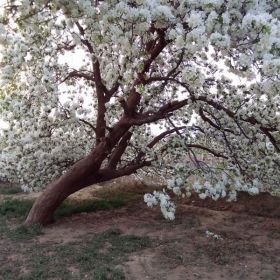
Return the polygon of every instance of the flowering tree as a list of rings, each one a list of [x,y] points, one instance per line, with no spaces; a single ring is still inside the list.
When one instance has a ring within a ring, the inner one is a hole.
[[[2,45],[1,82],[5,95],[1,103],[1,116],[10,124],[1,139],[2,152],[0,158],[1,175],[11,180],[20,181],[24,189],[45,190],[35,203],[26,221],[27,224],[46,224],[52,221],[54,209],[69,195],[87,186],[137,172],[158,172],[168,179],[168,188],[178,195],[190,195],[193,188],[203,198],[209,196],[215,199],[226,196],[230,199],[235,199],[237,190],[243,190],[254,194],[265,189],[273,190],[279,186],[280,172],[279,98],[280,48],[280,11],[278,0],[180,0],[115,0],[101,1],[79,0],[23,0],[11,1],[5,5],[0,26],[0,41]],[[144,195],[148,206],[160,204],[164,217],[174,219],[175,205],[171,202],[167,191]],[[210,165],[200,157],[201,153],[210,155],[217,159]],[[190,176],[196,179],[194,185],[187,184]]]

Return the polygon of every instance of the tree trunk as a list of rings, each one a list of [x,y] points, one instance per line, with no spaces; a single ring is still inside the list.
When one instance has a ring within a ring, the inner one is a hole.
[[[36,200],[25,221],[25,225],[32,225],[37,224],[46,225],[54,221],[54,213],[57,208],[67,197],[75,192],[93,184],[99,183],[131,174],[137,172],[137,170],[145,166],[149,166],[152,162],[148,161],[143,161],[137,162],[123,168],[116,170],[114,165],[101,168],[101,164],[108,154],[108,147],[114,146],[121,137],[127,130],[126,127],[123,131],[117,127],[115,130],[115,134],[110,139],[109,145],[106,140],[99,143],[91,154],[76,163],[66,172],[59,178],[50,183],[40,197]]]
[[[71,182],[68,177],[69,175],[68,173],[67,176],[63,175],[62,177],[48,185],[45,191],[38,197],[28,215],[25,221],[25,225],[32,225],[36,224],[45,225],[54,222],[54,213],[57,208],[68,196],[81,189],[91,184],[80,185],[76,185]],[[81,178],[80,174],[76,174],[77,178]]]
[[[48,185],[47,189],[38,197],[28,215],[25,221],[25,225],[32,225],[36,224],[45,225],[54,222],[54,213],[57,208],[71,193],[75,192],[72,185],[71,187],[63,182],[65,180],[57,180]],[[70,189],[72,190],[70,193]]]
[[[104,158],[104,144],[101,143],[98,148],[92,153],[88,156],[74,164],[72,167],[59,178],[50,183],[46,188],[46,190],[38,197],[28,215],[25,221],[25,225],[32,225],[37,224],[46,225],[54,221],[54,213],[57,208],[68,196],[81,189],[95,183],[102,181],[100,177],[98,172],[101,164]]]

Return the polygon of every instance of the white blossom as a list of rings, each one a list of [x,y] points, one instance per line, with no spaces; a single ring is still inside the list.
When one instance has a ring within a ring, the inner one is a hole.
[[[171,200],[172,195],[188,197],[195,191],[200,198],[236,200],[239,190],[255,195],[265,190],[274,193],[279,189],[280,172],[279,168],[280,118],[279,76],[280,22],[276,2],[267,0],[250,2],[213,0],[165,1],[160,0],[110,1],[55,1],[17,1],[17,8],[0,14],[0,85],[0,119],[9,125],[0,132],[0,158],[1,178],[20,183],[24,189],[38,191],[43,189],[53,180],[64,174],[74,164],[93,152],[100,141],[108,141],[100,168],[112,168],[115,174],[137,164],[142,167],[138,172],[159,174],[167,180],[166,191],[145,195],[144,200],[149,207],[159,206],[165,218],[174,220],[176,207]],[[115,153],[125,141],[125,148],[116,165],[109,163]],[[127,134],[127,143],[123,134],[118,140],[116,135],[122,131]],[[163,132],[168,132],[156,143],[152,142]],[[131,110],[131,100],[138,99],[136,106]],[[98,131],[102,131],[102,137],[97,136]]]

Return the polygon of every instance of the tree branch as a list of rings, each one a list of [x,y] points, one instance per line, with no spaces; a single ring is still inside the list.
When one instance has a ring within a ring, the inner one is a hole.
[[[79,118],[79,121],[83,122],[85,124],[91,128],[94,132],[96,132],[96,128],[89,122],[83,119]]]
[[[99,61],[97,60],[94,64],[93,66],[94,70],[94,80],[95,84],[98,103],[97,107],[97,111],[96,132],[96,145],[98,145],[101,140],[101,139],[105,137],[106,129],[106,124],[105,117],[106,109],[105,104],[106,102],[105,95],[107,91],[102,81],[101,77]]]
[[[207,147],[203,146],[199,144],[188,144],[187,146],[190,148],[196,148],[204,150],[212,154],[216,157],[222,157],[220,158],[228,159],[228,157],[211,149]]]
[[[176,127],[174,128],[163,132],[154,138],[147,146],[149,148],[151,148],[156,145],[159,141],[163,139],[167,136],[175,132],[177,132],[181,130],[186,128],[186,126],[182,126],[180,127]]]
[[[81,38],[81,42],[85,45],[90,53],[93,54],[94,52],[92,45],[90,43],[87,39]],[[79,31],[81,36],[84,37],[85,33],[85,31],[83,27],[82,27],[78,21],[75,22],[75,23]]]
[[[159,142],[167,136],[175,132],[177,132],[187,127],[185,126],[181,126],[183,127],[176,127],[172,129],[165,131],[156,136],[147,146],[150,150],[151,149]],[[136,162],[138,162],[143,158],[141,157],[145,156],[145,152],[141,151],[140,151],[135,159]]]
[[[120,141],[118,145],[113,152],[109,160],[108,167],[113,169],[117,168],[116,167],[127,147],[130,139],[133,133],[129,131],[127,131],[123,136]]]
[[[145,61],[144,64],[143,70],[139,73],[139,77],[142,84],[144,80],[144,74],[149,71],[150,67],[153,62],[167,45],[169,43],[166,39],[165,41],[165,30],[163,29],[155,29],[158,34],[158,38],[157,39],[158,41],[153,47],[149,48],[148,49],[150,56],[150,58]]]
[[[62,83],[71,78],[83,78],[89,81],[94,81],[94,79],[92,75],[82,72],[75,70],[71,71],[60,83]]]
[[[166,118],[172,114],[175,111],[183,107],[188,104],[188,99],[183,99],[185,100],[169,102],[161,107],[156,111],[151,112],[151,111],[141,114],[139,114],[134,118],[129,119],[128,121],[130,125],[135,125],[139,126],[145,124],[146,124],[160,120]]]

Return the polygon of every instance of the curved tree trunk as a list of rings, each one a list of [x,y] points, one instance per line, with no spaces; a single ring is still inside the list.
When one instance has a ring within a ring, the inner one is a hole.
[[[76,191],[70,186],[69,186],[62,181],[58,180],[48,185],[47,189],[43,192],[41,196],[36,200],[25,221],[25,225],[30,225],[37,224],[46,225],[54,221],[54,213],[57,208],[69,195]]]
[[[64,174],[59,178],[48,185],[46,189],[35,202],[25,221],[25,225],[33,225],[35,224],[46,225],[54,221],[54,213],[57,208],[67,197],[75,192],[93,184],[104,182],[113,179],[132,174],[142,167],[151,165],[149,161],[145,161],[138,163],[132,164],[129,166],[117,170],[113,168],[109,167],[100,168],[101,163],[104,158],[104,154],[100,156],[99,152],[95,152],[81,160],[75,164]],[[102,149],[102,145],[100,145]]]
[[[72,167],[59,178],[55,180],[48,185],[43,193],[37,198],[25,221],[25,225],[29,225],[38,224],[45,225],[50,223],[54,221],[54,213],[57,207],[70,195],[79,190],[92,184],[97,183],[100,181],[104,181],[106,179],[100,177],[99,172],[100,166],[104,158],[104,145],[101,143],[98,148],[92,153],[88,156],[74,164]]]
[[[67,177],[71,175],[67,174],[67,176],[63,175],[62,177],[48,185],[45,191],[38,197],[28,215],[25,221],[25,225],[30,225],[37,224],[46,225],[50,223],[54,222],[54,213],[57,208],[68,196],[81,189],[89,185],[76,185],[71,182]],[[78,174],[76,174],[77,177],[82,177]]]
[[[104,138],[89,155],[77,162],[66,172],[59,178],[50,183],[40,197],[36,200],[25,221],[25,225],[31,225],[38,224],[45,225],[54,221],[54,213],[56,209],[68,196],[81,189],[96,183],[99,183],[134,173],[139,169],[145,166],[149,166],[152,162],[148,161],[141,161],[141,155],[136,161],[132,161],[131,164],[117,170],[116,167],[118,162],[126,147],[131,134],[127,132],[129,127],[125,122],[125,118],[123,119],[124,125],[121,120],[112,131],[109,140]],[[101,168],[102,163],[112,149],[123,136],[123,138],[117,146],[114,151],[107,166]]]

